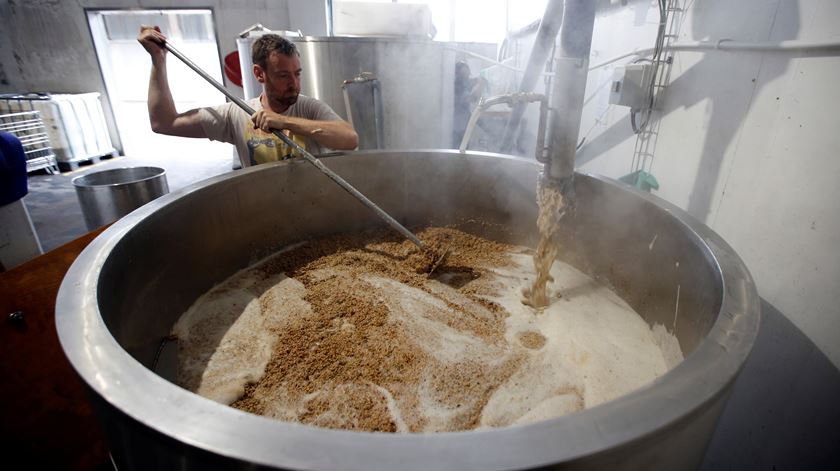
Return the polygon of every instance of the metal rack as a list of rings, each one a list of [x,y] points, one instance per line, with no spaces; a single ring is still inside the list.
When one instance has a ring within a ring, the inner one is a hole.
[[[23,147],[26,160],[26,168],[27,172],[44,169],[51,174],[59,173],[56,157],[51,146],[47,131],[39,111],[35,110],[24,111],[0,114],[0,130],[14,134],[20,141]]]

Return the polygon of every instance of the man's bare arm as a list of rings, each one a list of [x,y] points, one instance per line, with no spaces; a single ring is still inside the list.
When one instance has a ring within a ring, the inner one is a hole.
[[[289,130],[297,135],[308,136],[314,140],[320,145],[337,150],[354,150],[358,145],[358,135],[348,122],[341,120],[335,120],[325,121],[285,116],[264,110],[259,110],[252,117],[255,127],[267,131],[274,129]]]
[[[178,113],[173,100],[168,82],[166,62],[166,50],[161,45],[167,40],[157,27],[143,26],[137,39],[151,56],[152,64],[148,94],[148,110],[151,127],[154,132],[162,134],[184,137],[207,138],[206,134],[201,126],[198,115],[198,110],[194,109],[183,113]]]

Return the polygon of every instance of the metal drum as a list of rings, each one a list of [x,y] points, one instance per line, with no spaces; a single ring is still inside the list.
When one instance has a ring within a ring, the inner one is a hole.
[[[114,221],[147,203],[169,192],[165,170],[158,167],[127,167],[94,172],[72,179],[88,230],[92,230]]]
[[[561,258],[610,285],[649,322],[674,327],[686,359],[673,370],[641,389],[593,408],[533,424],[478,431],[434,434],[387,434],[331,430],[267,419],[212,402],[176,386],[165,378],[167,368],[151,370],[162,341],[185,308],[215,284],[279,248],[320,235],[359,230],[381,225],[375,216],[309,164],[293,161],[257,166],[199,183],[158,199],[117,222],[88,246],[65,276],[57,301],[57,328],[64,351],[90,389],[119,470],[173,469],[184,470],[228,469],[469,470],[524,469],[558,466],[568,469],[691,469],[699,464],[732,385],[756,338],[759,318],[759,299],[750,274],[733,249],[711,230],[668,202],[608,179],[580,174],[576,178],[577,211],[567,222]],[[462,154],[452,151],[370,151],[328,158],[326,163],[406,225],[449,224],[499,241],[533,244],[536,231],[535,187],[540,166],[527,160],[492,154]]]

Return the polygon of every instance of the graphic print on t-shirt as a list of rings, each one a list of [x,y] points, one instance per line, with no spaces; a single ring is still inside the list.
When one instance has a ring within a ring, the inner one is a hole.
[[[251,166],[254,165],[288,159],[294,156],[298,156],[296,151],[295,151],[272,133],[265,132],[260,129],[253,129],[253,125],[246,125],[243,135],[245,136]],[[305,143],[302,138],[294,134],[290,134],[291,139],[300,146],[305,148]]]

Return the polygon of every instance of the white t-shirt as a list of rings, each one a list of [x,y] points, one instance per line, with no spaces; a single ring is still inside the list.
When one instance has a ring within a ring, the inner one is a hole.
[[[243,167],[285,159],[292,155],[292,149],[272,133],[268,133],[255,128],[249,115],[233,102],[218,106],[199,109],[199,117],[202,128],[209,139],[235,144]],[[288,108],[282,115],[320,121],[342,120],[328,105],[316,99],[299,94],[296,103]],[[307,136],[291,134],[290,137],[310,153],[316,155],[329,151]],[[246,101],[256,111],[263,109],[259,97]]]

